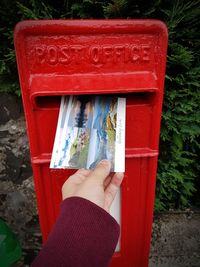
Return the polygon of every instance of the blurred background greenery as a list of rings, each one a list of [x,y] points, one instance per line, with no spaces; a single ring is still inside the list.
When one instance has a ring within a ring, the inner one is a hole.
[[[183,209],[191,206],[196,207],[200,207],[200,166],[199,162],[200,148],[200,62],[200,0],[193,1],[179,0],[112,0],[70,0],[23,0],[19,1],[11,0],[1,0],[0,9],[0,19],[1,17],[0,30],[1,39],[0,46],[0,92],[5,92],[18,95],[20,98],[20,92],[13,41],[13,29],[15,24],[19,21],[27,19],[70,19],[121,18],[125,19],[132,18],[152,18],[159,19],[165,22],[169,31],[169,43],[168,50],[164,100],[161,131],[160,150],[157,179],[155,210],[159,211],[171,209]]]

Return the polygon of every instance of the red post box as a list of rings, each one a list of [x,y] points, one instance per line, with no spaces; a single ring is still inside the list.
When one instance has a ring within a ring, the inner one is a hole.
[[[144,267],[148,265],[148,260],[151,234],[154,199],[160,125],[166,60],[167,40],[167,28],[162,22],[154,20],[67,20],[51,21],[30,21],[20,22],[15,29],[15,44],[19,74],[30,145],[30,149],[41,229],[44,243],[58,215],[61,198],[61,187],[66,178],[72,174],[75,170],[50,170],[49,166],[56,128],[61,95],[106,94],[114,94],[126,97],[126,125],[125,176],[121,191],[121,203],[120,207],[121,221],[120,250],[113,255],[111,267]]]

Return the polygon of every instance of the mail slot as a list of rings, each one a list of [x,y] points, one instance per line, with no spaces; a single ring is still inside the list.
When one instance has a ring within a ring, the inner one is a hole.
[[[118,209],[118,219],[121,226],[121,233],[118,248],[114,254],[111,263],[111,267],[143,267],[148,266],[148,262],[151,234],[153,212],[158,150],[165,70],[167,45],[167,28],[162,22],[154,20],[53,20],[51,21],[26,21],[18,23],[15,29],[15,44],[20,81],[30,147],[30,152],[33,171],[39,216],[43,240],[45,242],[58,216],[61,199],[61,187],[67,177],[73,174],[75,170],[51,170],[49,167],[57,123],[61,95],[107,95],[122,96],[126,98],[126,138],[125,161],[125,177],[121,188],[121,192],[118,203],[113,209]]]

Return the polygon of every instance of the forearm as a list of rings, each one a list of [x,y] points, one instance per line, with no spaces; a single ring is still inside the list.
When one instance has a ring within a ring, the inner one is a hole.
[[[73,197],[65,199],[62,203],[60,215],[46,243],[35,260],[32,264],[31,267],[87,267],[107,267],[114,251],[119,237],[119,226],[115,220],[106,211],[89,201],[78,197]]]

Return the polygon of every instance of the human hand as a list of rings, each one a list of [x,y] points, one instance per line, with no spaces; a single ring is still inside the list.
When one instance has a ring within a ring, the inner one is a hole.
[[[63,185],[62,190],[62,195],[63,199],[76,196],[77,197],[81,197],[86,199],[94,203],[102,208],[108,212],[123,179],[124,175],[123,173],[115,173],[112,177],[110,174],[110,162],[107,160],[103,160],[98,164],[94,170],[79,169],[76,173],[69,177]]]

